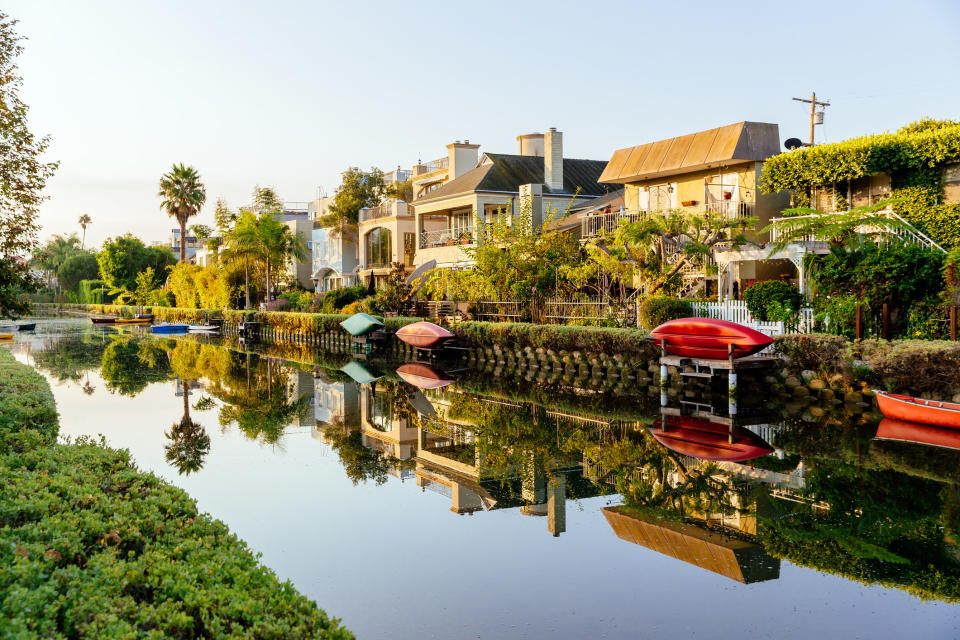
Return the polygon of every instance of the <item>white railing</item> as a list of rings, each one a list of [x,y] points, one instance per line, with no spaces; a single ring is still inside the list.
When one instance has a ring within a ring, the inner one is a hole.
[[[898,238],[908,245],[919,246],[946,253],[945,249],[892,210],[888,208],[875,212],[873,216],[898,221],[902,226],[892,227],[881,224],[877,225],[862,225],[856,229],[858,233],[887,235]],[[771,242],[779,242],[783,236],[777,223],[786,220],[799,220],[812,219],[828,215],[839,215],[847,212],[829,212],[804,216],[772,218]],[[819,244],[825,246],[828,239],[816,233],[811,233],[792,240],[799,244]]]
[[[364,208],[359,211],[359,221],[362,222],[387,217],[397,216],[398,217],[408,217],[413,215],[412,208],[407,205],[407,203],[401,200],[392,200],[380,204],[374,207]]]
[[[813,331],[814,323],[814,314],[812,308],[802,308],[799,312],[796,326],[786,326],[783,321],[769,322],[762,322],[754,319],[750,313],[744,301],[736,300],[728,300],[721,302],[712,302],[694,301],[692,304],[695,317],[715,318],[744,325],[754,329],[772,337],[782,335],[791,332],[808,333]]]
[[[638,211],[634,210],[588,215],[581,222],[581,237],[586,238],[598,235],[602,232],[608,234],[616,230],[621,221],[625,224],[637,221],[645,215],[658,213],[658,211]],[[689,213],[721,213],[732,219],[752,217],[754,213],[754,203],[732,200],[725,200],[711,203],[701,204],[677,208],[682,211]]]
[[[423,249],[460,244],[472,244],[474,241],[472,227],[467,228],[434,230],[421,232],[419,248]]]

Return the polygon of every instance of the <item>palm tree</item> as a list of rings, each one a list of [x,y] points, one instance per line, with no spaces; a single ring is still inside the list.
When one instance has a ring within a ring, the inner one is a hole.
[[[172,169],[161,177],[158,195],[162,199],[161,208],[166,211],[168,215],[175,218],[180,226],[180,263],[186,262],[186,227],[188,219],[197,214],[205,202],[206,196],[205,186],[200,182],[200,176],[196,169],[182,164],[173,165]]]
[[[244,267],[245,279],[245,308],[251,308],[249,280],[251,260],[256,263],[266,256],[260,232],[259,222],[255,214],[249,211],[242,211],[234,226],[226,235],[224,239],[225,247],[222,253],[222,259],[228,263],[242,263]]]
[[[290,259],[301,261],[306,257],[306,244],[302,238],[288,227],[274,218],[272,214],[266,213],[261,216],[258,222],[260,238],[264,251],[264,259],[266,270],[266,290],[267,300],[271,300],[271,276],[275,269],[281,269],[286,261]]]
[[[83,232],[81,243],[81,249],[83,249],[85,242],[85,235],[86,229],[88,225],[92,224],[92,218],[87,214],[82,214],[79,218],[78,222],[82,228]]]

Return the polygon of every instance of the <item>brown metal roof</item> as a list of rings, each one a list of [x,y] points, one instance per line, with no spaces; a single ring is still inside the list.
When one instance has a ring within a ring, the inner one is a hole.
[[[690,524],[658,519],[638,513],[625,507],[609,507],[603,509],[604,515],[617,536],[622,539],[743,583],[759,582],[779,578],[779,561],[768,555],[761,546]]]
[[[616,151],[599,179],[601,183],[627,183],[703,170],[739,162],[762,161],[779,152],[779,128],[776,124],[745,121],[696,133],[649,143]]]

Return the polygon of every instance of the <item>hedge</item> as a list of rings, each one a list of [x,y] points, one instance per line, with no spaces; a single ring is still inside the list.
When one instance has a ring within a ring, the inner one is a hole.
[[[221,522],[197,511],[196,503],[185,492],[134,466],[128,451],[112,449],[84,438],[73,444],[54,444],[57,428],[54,400],[46,381],[30,367],[15,362],[9,352],[0,349],[0,424],[5,434],[0,455],[0,627],[8,637],[74,637],[349,638],[353,636],[294,588],[259,563],[258,557]]]
[[[468,346],[478,347],[500,345],[516,348],[539,348],[559,350],[639,356],[646,359],[657,356],[657,346],[646,339],[647,334],[644,330],[629,328],[612,328],[554,325],[544,325],[524,323],[460,322],[453,329],[460,341]]]

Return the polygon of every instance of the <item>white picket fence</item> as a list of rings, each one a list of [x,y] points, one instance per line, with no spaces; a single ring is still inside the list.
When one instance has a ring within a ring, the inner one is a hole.
[[[692,302],[695,317],[714,318],[733,322],[747,326],[772,337],[783,335],[789,332],[807,333],[812,332],[814,323],[814,314],[812,308],[804,308],[800,310],[799,319],[797,326],[786,327],[784,322],[761,322],[753,319],[744,301],[729,300],[721,302],[708,302],[696,301]]]

